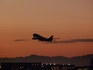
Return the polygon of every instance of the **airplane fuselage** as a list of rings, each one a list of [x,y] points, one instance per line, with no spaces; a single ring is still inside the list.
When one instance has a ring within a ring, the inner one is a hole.
[[[53,36],[49,37],[51,38],[46,38],[38,34],[34,33],[33,36],[32,40],[33,38],[33,40],[44,41],[52,41],[53,40]]]

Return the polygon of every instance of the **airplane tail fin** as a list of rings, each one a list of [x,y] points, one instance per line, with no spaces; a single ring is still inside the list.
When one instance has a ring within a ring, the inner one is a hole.
[[[50,36],[48,40],[51,41],[53,40],[53,34],[51,37]]]

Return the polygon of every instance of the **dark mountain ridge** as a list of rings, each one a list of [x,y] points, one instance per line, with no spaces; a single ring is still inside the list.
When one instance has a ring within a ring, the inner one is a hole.
[[[81,56],[72,57],[70,58],[62,56],[55,56],[51,57],[47,56],[41,56],[32,54],[32,55],[24,57],[8,58],[0,58],[0,63],[5,62],[36,62],[49,63],[63,64],[69,64],[67,63],[74,64],[76,66],[89,66],[90,65],[90,61],[93,57],[93,54],[92,54]]]

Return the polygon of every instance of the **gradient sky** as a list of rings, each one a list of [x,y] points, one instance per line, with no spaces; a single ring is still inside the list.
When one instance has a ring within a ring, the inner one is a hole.
[[[60,37],[60,40],[80,39],[93,39],[93,0],[0,0],[0,57],[17,57],[22,56],[24,57],[33,54],[49,56],[54,56],[58,55],[69,57],[86,55],[87,54],[93,54],[93,42],[86,42],[68,43],[45,43],[31,40],[32,36],[33,33],[37,33],[41,35],[47,37],[51,37],[49,36],[54,35],[54,37]],[[17,40],[18,39],[29,39],[26,41],[22,41],[16,42],[13,40]]]

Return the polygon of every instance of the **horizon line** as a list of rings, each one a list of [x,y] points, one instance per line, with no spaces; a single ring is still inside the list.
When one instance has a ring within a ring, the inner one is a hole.
[[[39,56],[50,57],[63,57],[67,58],[80,57],[89,55],[93,55],[93,54],[87,54],[75,56],[69,57],[61,55],[57,55],[53,56],[43,55],[32,54],[27,56],[23,56],[11,57],[0,57],[1,58],[23,58],[31,56],[37,56],[41,57]]]

